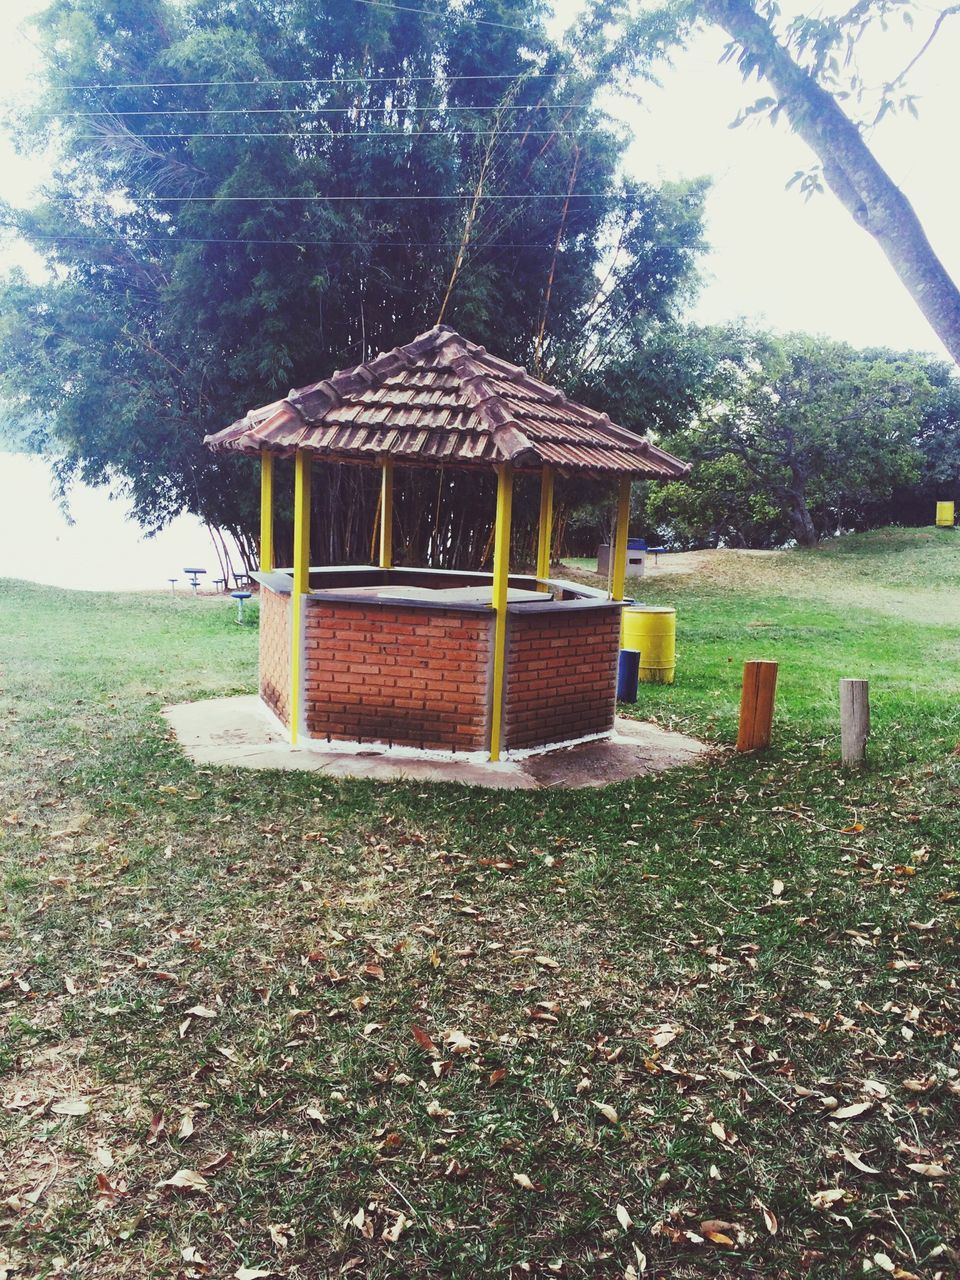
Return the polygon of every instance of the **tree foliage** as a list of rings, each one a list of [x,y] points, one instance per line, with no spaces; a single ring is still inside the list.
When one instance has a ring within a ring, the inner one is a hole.
[[[646,518],[682,543],[775,546],[792,539],[807,547],[836,531],[902,519],[907,509],[906,497],[960,476],[956,446],[934,461],[949,421],[954,442],[960,429],[960,383],[946,366],[924,357],[886,351],[858,351],[845,344],[801,334],[782,336],[729,329],[702,332],[701,341],[715,352],[699,385],[699,403],[688,424],[669,438],[668,444],[695,463],[690,482],[650,492]]]
[[[619,171],[624,140],[597,104],[609,58],[597,42],[606,7],[591,10],[570,49],[551,42],[542,29],[543,3],[487,0],[402,11],[345,0],[275,4],[270,0],[52,0],[36,24],[47,73],[43,99],[18,125],[23,148],[51,147],[61,160],[43,201],[30,211],[5,210],[5,221],[45,254],[51,273],[42,285],[14,276],[4,283],[0,338],[3,391],[27,415],[42,417],[67,477],[125,486],[143,525],[155,528],[183,509],[237,534],[252,552],[256,486],[250,462],[210,456],[200,440],[248,409],[413,336],[443,317],[475,339],[568,385],[576,368],[599,374],[621,336],[668,320],[691,287],[701,239],[703,183],[657,187],[625,180]],[[458,535],[465,495],[444,478],[414,481],[398,511],[410,554],[482,559],[489,513],[470,497],[469,545]],[[365,473],[318,467],[315,500],[325,559],[366,558],[374,498]]]

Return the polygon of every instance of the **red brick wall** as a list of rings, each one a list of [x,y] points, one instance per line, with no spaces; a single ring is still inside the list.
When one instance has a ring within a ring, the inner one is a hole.
[[[263,586],[260,592],[260,628],[259,645],[260,667],[260,695],[285,725],[289,723],[290,671],[291,645],[290,631],[291,621],[291,599],[289,595],[276,593]]]
[[[313,739],[361,740],[444,750],[481,750],[487,747],[489,686],[492,646],[492,614],[398,607],[313,601],[306,607],[305,702],[307,732]]]
[[[616,609],[587,609],[541,613],[514,612],[509,615],[507,646],[507,693],[505,713],[505,742],[508,749],[528,748],[609,731],[614,722],[616,674],[620,633],[620,611]]]

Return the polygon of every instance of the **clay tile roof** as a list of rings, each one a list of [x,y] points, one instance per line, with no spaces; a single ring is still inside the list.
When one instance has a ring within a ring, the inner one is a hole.
[[[332,460],[373,462],[388,456],[408,464],[487,466],[508,461],[521,470],[538,470],[547,464],[563,470],[604,474],[631,474],[669,479],[687,474],[689,466],[638,435],[613,424],[607,416],[568,401],[562,393],[441,324],[400,347],[353,368],[289,393],[284,399],[255,410],[204,441],[212,449],[255,454],[266,450],[282,455],[303,449]]]

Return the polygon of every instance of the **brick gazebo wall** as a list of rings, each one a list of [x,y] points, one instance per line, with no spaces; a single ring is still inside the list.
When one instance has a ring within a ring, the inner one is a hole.
[[[301,740],[326,741],[373,743],[455,752],[484,752],[489,746],[493,656],[494,611],[482,607],[429,605],[395,600],[346,600],[308,596],[304,621],[303,684]],[[608,733],[613,729],[621,605],[613,602],[579,602],[509,607],[504,716],[506,749],[525,750]],[[260,690],[264,703],[289,727],[291,596],[263,585],[260,597]]]

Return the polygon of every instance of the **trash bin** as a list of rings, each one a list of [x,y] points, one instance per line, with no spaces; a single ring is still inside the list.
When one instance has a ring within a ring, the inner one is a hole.
[[[617,688],[617,700],[621,702],[635,703],[637,699],[640,655],[639,650],[621,649],[619,656]]]
[[[639,651],[641,655],[639,667],[639,681],[647,683],[673,684],[675,672],[676,611],[673,607],[631,606],[623,609],[621,642],[623,649]]]

